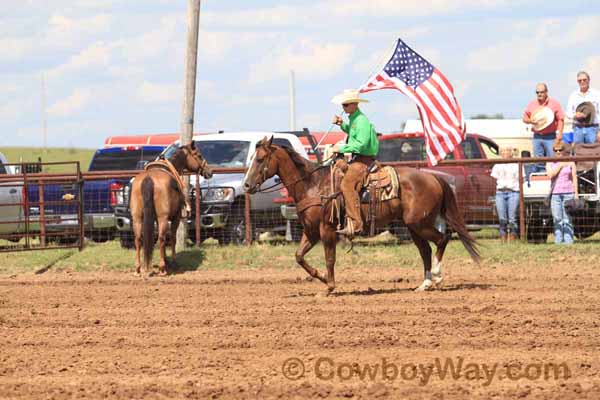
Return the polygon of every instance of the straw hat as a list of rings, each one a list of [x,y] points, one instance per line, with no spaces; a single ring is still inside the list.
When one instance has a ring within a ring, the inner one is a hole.
[[[537,109],[532,113],[531,117],[531,121],[533,125],[533,131],[540,131],[549,126],[554,120],[554,113],[551,108],[547,107],[548,106],[544,106]]]
[[[360,98],[358,90],[350,89],[345,89],[342,93],[337,95],[332,98],[333,103],[342,105],[345,104],[357,103],[364,102],[368,102],[368,100]]]

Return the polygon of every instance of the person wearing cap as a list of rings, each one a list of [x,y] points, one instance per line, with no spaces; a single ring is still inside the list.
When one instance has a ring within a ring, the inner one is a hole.
[[[532,125],[533,135],[533,153],[534,157],[550,157],[554,156],[553,145],[562,141],[564,122],[564,113],[558,101],[548,96],[548,86],[544,83],[538,83],[535,90],[536,94],[536,99],[532,100],[527,106],[523,115],[523,122]]]
[[[359,91],[348,89],[333,98],[332,102],[342,105],[344,111],[349,117],[349,122],[345,123],[340,115],[335,115],[332,122],[340,127],[347,135],[347,142],[343,145],[335,145],[332,150],[337,153],[350,153],[352,157],[341,183],[341,189],[346,208],[346,227],[336,232],[350,238],[362,231],[363,225],[360,208],[359,194],[367,175],[369,166],[374,162],[379,149],[379,144],[375,128],[358,107],[358,103],[368,101],[359,97]]]
[[[579,90],[574,91],[569,98],[566,112],[566,116],[573,120],[573,143],[593,143],[600,142],[598,135],[599,118],[600,92],[590,87],[590,78],[588,73],[584,71],[580,71],[577,75],[577,81],[579,86]]]

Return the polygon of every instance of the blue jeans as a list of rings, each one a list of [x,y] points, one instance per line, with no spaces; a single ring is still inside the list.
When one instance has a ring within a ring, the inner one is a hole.
[[[534,133],[533,138],[533,157],[553,157],[554,155],[553,145],[557,135],[553,134],[541,135]]]
[[[597,143],[598,126],[583,127],[573,126],[573,143]]]
[[[518,234],[518,228],[516,220],[517,216],[517,211],[519,203],[519,192],[509,191],[496,191],[496,207],[499,219],[499,230],[501,237],[509,233]]]
[[[564,201],[575,198],[573,193],[565,193],[563,194],[553,194],[551,198],[551,210],[553,218],[554,227],[555,243],[558,244],[564,243],[565,244],[572,244],[574,240],[574,231],[572,222],[568,214],[565,209],[564,205]]]

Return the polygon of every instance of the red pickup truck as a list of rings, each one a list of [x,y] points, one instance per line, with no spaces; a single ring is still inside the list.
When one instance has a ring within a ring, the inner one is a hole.
[[[497,218],[494,211],[495,179],[490,176],[491,170],[491,165],[481,164],[471,164],[467,166],[455,165],[444,165],[423,169],[444,177],[455,190],[459,206],[469,228],[474,230],[486,227],[497,227]],[[395,133],[379,135],[380,147],[378,158],[382,163],[405,161],[426,161],[426,153],[425,140],[423,132],[413,133]],[[476,134],[467,134],[465,139],[445,160],[487,159],[499,157],[498,145],[492,139]],[[286,219],[297,220],[295,206],[283,188],[282,196],[274,201],[281,203],[281,212]],[[301,235],[301,227],[294,221],[291,225],[291,235],[293,240],[299,240]],[[402,232],[399,220],[391,229],[397,233]]]

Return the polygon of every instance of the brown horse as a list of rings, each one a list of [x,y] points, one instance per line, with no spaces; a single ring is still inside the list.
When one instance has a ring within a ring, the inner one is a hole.
[[[329,167],[323,167],[306,160],[292,150],[272,144],[272,139],[263,138],[257,145],[253,160],[245,176],[244,187],[251,193],[257,192],[264,181],[274,175],[278,175],[296,204],[299,221],[303,227],[303,234],[296,256],[297,263],[305,269],[309,275],[320,280],[328,286],[328,294],[335,289],[334,267],[336,258],[336,245],[337,241],[336,226],[341,221],[331,220],[332,202],[322,199],[331,197],[331,179]],[[433,174],[406,167],[396,167],[400,185],[399,197],[382,203],[375,216],[375,223],[379,226],[387,226],[392,220],[401,218],[407,227],[414,242],[418,248],[424,265],[425,278],[423,282],[416,290],[422,291],[431,289],[442,284],[441,263],[446,246],[451,236],[450,232],[442,234],[435,227],[435,221],[438,216],[443,217],[451,229],[456,233],[474,261],[479,262],[479,255],[475,241],[468,232],[458,208],[454,193],[447,182]],[[303,256],[320,240],[323,242],[327,269],[326,277],[307,263]],[[432,251],[428,241],[435,243],[437,247],[432,270]],[[363,205],[362,214],[367,215],[369,205]]]
[[[165,249],[170,222],[170,237],[172,262],[175,266],[176,246],[176,234],[183,208],[186,203],[186,198],[182,190],[181,179],[184,170],[200,173],[207,179],[212,176],[212,171],[192,141],[191,144],[179,147],[171,155],[167,149],[168,162],[162,161],[149,164],[145,171],[136,176],[131,189],[130,204],[136,251],[136,273],[140,275],[141,269],[140,251],[143,237],[144,261],[144,267],[147,274],[150,270],[154,245],[154,226],[156,221],[158,225],[158,239],[160,250],[160,259],[159,268],[161,276],[167,274]]]

